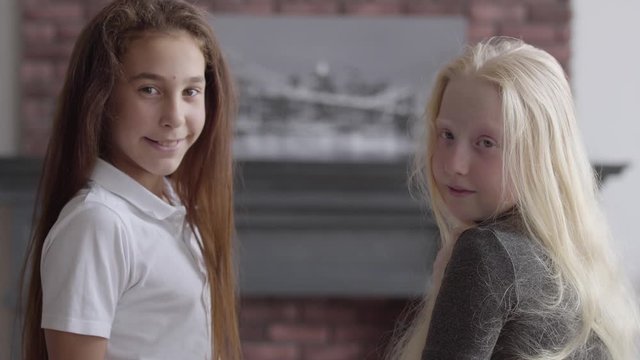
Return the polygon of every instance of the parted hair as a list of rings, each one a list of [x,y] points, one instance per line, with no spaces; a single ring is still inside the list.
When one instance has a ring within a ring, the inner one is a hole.
[[[26,296],[22,340],[23,359],[47,359],[44,331],[40,328],[42,313],[42,292],[40,272],[41,253],[44,240],[65,205],[87,182],[98,157],[106,157],[108,142],[108,119],[110,100],[115,84],[122,72],[122,59],[132,41],[146,33],[186,32],[198,43],[205,59],[205,100],[206,118],[202,133],[185,155],[180,165],[170,178],[182,203],[187,208],[187,224],[198,231],[208,274],[212,303],[211,319],[213,339],[212,344],[214,359],[241,359],[237,320],[237,300],[232,240],[234,227],[233,210],[233,165],[231,147],[235,101],[232,82],[218,43],[203,11],[188,3],[178,0],[116,0],[107,5],[84,28],[75,44],[58,102],[39,186],[33,232],[23,272],[23,292]]]
[[[516,39],[505,37],[493,37],[468,48],[464,53],[445,66],[437,75],[427,107],[424,120],[425,139],[415,157],[413,183],[422,188],[440,230],[442,248],[448,256],[458,230],[455,219],[449,214],[436,185],[431,168],[433,150],[436,140],[435,121],[439,113],[444,92],[450,80],[458,76],[470,76],[496,85],[500,93],[504,123],[503,142],[503,177],[513,188],[518,213],[530,238],[540,243],[547,252],[552,264],[549,281],[557,288],[550,297],[541,299],[545,314],[561,313],[568,297],[576,304],[580,320],[574,336],[553,349],[545,348],[535,338],[520,338],[521,343],[529,350],[510,349],[524,359],[564,359],[579,350],[595,335],[601,339],[613,360],[637,359],[638,310],[632,288],[621,271],[611,248],[611,235],[599,204],[597,178],[589,161],[578,129],[570,86],[561,65],[547,52]],[[431,314],[443,274],[443,268],[434,272],[431,291],[418,306],[408,328],[397,337],[388,355],[389,359],[420,360],[428,332]]]

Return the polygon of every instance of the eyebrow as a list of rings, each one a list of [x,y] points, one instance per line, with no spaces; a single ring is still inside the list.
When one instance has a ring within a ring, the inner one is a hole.
[[[477,128],[481,134],[481,136],[487,136],[493,138],[499,138],[499,134],[502,129],[489,125],[485,124],[481,124]],[[435,126],[439,126],[447,128],[451,127],[455,127],[454,123],[446,118],[440,117],[436,117],[434,122]]]
[[[434,123],[436,125],[444,126],[451,125],[451,121],[445,118],[439,116],[435,118]]]
[[[165,81],[165,78],[157,74],[145,72],[143,72],[136,75],[132,76],[128,79],[129,82],[133,82],[139,80],[145,80]],[[205,83],[206,81],[203,76],[195,76],[187,78],[186,82],[191,83]]]

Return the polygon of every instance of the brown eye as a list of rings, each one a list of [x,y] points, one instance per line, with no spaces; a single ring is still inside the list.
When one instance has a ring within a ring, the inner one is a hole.
[[[193,97],[198,95],[199,93],[200,95],[200,90],[193,88],[188,88],[190,89],[185,89],[183,92],[184,95],[189,97]]]
[[[146,95],[155,95],[159,94],[159,91],[155,88],[150,86],[146,86],[141,88],[138,91]]]

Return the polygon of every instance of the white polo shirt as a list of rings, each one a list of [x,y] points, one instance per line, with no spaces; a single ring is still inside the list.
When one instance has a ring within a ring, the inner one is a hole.
[[[185,223],[185,207],[167,204],[134,180],[108,163],[99,159],[88,184],[63,209],[44,242],[41,264],[43,299],[42,328],[108,338],[107,359],[211,359],[210,299],[205,267],[196,237]],[[179,203],[167,180],[167,189],[173,197],[173,203]]]

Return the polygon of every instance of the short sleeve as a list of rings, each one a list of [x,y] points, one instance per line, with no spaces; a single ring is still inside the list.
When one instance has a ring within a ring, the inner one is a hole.
[[[515,277],[512,262],[507,252],[493,232],[489,230],[478,228],[465,231],[457,241],[448,264],[435,302],[422,359],[490,359],[501,330],[515,301],[516,295],[513,289]]]
[[[118,301],[127,286],[128,275],[130,270],[126,246],[126,237],[122,221],[115,212],[101,204],[84,203],[59,220],[48,234],[43,247],[41,263],[41,274],[43,297],[42,328],[109,338]]]

